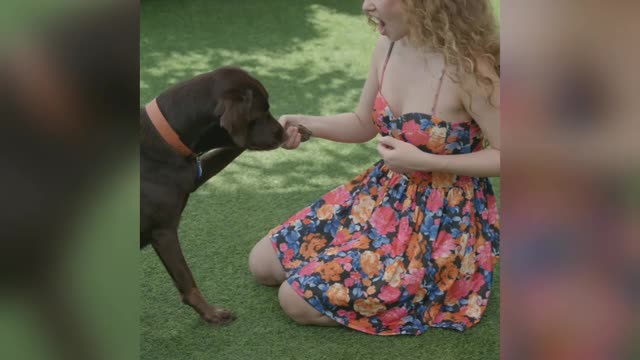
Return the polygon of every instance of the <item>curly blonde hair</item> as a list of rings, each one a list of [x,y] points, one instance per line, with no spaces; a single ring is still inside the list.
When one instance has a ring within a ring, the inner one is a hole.
[[[495,85],[490,77],[486,75],[486,69],[479,69],[478,61],[488,64],[500,77],[500,44],[498,26],[490,0],[402,0],[408,20],[409,30],[408,40],[415,46],[429,49],[441,53],[444,57],[447,64],[456,67],[456,79],[465,74],[473,74],[476,80],[490,89],[490,97],[493,92]]]

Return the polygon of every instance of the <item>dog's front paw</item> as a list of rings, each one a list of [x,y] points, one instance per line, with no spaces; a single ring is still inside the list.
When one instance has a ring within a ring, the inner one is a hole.
[[[225,309],[221,307],[213,306],[209,306],[207,310],[202,317],[205,321],[211,324],[218,325],[224,325],[230,323],[236,319],[236,317],[232,311]]]

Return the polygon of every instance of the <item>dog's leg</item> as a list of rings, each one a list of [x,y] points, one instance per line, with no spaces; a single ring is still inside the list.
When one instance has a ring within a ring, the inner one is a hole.
[[[200,157],[201,164],[203,172],[200,178],[196,182],[196,189],[212,177],[221,171],[244,151],[244,149],[233,147],[223,148],[215,149],[206,153]]]
[[[224,324],[233,321],[235,318],[231,311],[225,309],[217,306],[209,305],[196,285],[191,272],[184,258],[178,239],[176,230],[164,230],[154,232],[154,240],[152,244],[154,249],[160,258],[173,280],[181,295],[183,302],[193,308],[205,321],[215,324]]]

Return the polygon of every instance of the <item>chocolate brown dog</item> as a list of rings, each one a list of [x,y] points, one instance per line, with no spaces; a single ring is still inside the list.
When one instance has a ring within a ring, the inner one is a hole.
[[[279,147],[286,139],[285,131],[269,111],[268,93],[260,82],[241,69],[232,67],[225,67],[199,76],[169,88],[140,111],[141,143],[141,179],[140,248],[151,244],[172,278],[182,297],[182,301],[190,306],[207,322],[221,324],[231,321],[235,318],[231,311],[208,304],[196,285],[190,270],[182,254],[177,232],[181,215],[191,192],[223,169],[246,149],[255,150],[270,150]]]

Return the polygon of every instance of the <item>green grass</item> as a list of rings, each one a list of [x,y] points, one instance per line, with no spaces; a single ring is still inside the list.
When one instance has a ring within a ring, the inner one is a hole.
[[[500,7],[500,0],[491,0],[492,5],[497,18],[500,19],[501,14]]]
[[[343,328],[318,328],[298,326],[287,318],[278,306],[276,290],[256,285],[248,272],[247,259],[251,247],[270,229],[329,190],[352,178],[379,159],[374,144],[348,145],[313,139],[296,151],[277,150],[265,153],[245,153],[220,174],[193,194],[183,216],[180,232],[183,249],[198,284],[209,301],[235,310],[239,319],[227,327],[211,327],[200,321],[190,308],[182,305],[170,278],[151,249],[143,250],[141,256],[141,359],[354,359],[374,357],[380,359],[416,358],[441,359],[497,359],[499,355],[499,277],[486,316],[479,325],[464,333],[435,329],[419,337],[382,337],[367,335]],[[201,0],[183,1],[143,0],[141,6],[141,102],[146,102],[172,83],[223,65],[240,65],[258,77],[269,90],[274,115],[289,113],[326,114],[353,110],[358,99],[376,36],[360,14],[361,1],[327,1],[287,0],[223,1]]]

